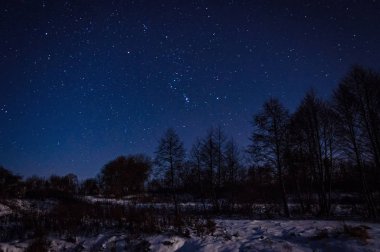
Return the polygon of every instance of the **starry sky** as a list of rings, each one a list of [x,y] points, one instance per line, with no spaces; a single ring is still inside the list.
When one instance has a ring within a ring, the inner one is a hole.
[[[380,20],[380,2],[373,0],[297,1],[280,0],[274,1],[255,0],[245,1],[231,0],[227,1],[185,0],[172,1],[74,0],[70,1],[52,0],[1,0],[0,8],[0,164],[23,176],[75,173],[81,178],[95,176],[104,164],[119,155],[142,153],[152,155],[163,132],[171,126],[179,133],[188,149],[196,138],[204,136],[208,128],[219,125],[243,147],[248,144],[252,116],[267,98],[278,97],[291,111],[296,108],[306,91],[313,87],[320,96],[328,98],[338,82],[353,64],[360,64],[379,70]]]

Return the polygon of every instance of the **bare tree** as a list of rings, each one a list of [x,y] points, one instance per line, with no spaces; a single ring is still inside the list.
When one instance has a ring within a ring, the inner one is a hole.
[[[289,113],[277,99],[270,98],[267,102],[264,103],[262,111],[255,115],[254,120],[254,131],[251,139],[252,143],[249,148],[249,151],[257,161],[270,164],[275,167],[278,182],[281,192],[284,214],[289,217],[289,210],[285,186],[283,164],[283,157],[285,152],[287,129],[289,118]]]
[[[201,154],[202,148],[202,141],[198,138],[193,145],[190,152],[190,161],[195,171],[195,175],[196,183],[194,184],[198,185],[193,189],[196,189],[198,192],[200,196],[203,206],[204,210],[206,209],[205,204],[205,195],[204,189],[203,180],[202,159],[202,152]]]
[[[228,201],[229,205],[233,207],[237,199],[240,192],[241,187],[240,186],[242,181],[241,174],[242,169],[241,154],[239,147],[235,141],[232,138],[226,142],[225,151],[224,150],[225,168],[223,174],[224,190],[224,194]]]
[[[380,190],[380,187],[378,181],[380,181],[380,107],[380,75],[368,69],[358,66],[354,66],[340,84],[341,87],[345,87],[357,109],[357,114],[359,117],[359,124],[362,131],[362,137],[365,138],[368,143],[368,153],[371,157],[374,164],[374,174],[375,182]]]
[[[311,180],[311,184],[317,192],[319,209],[319,215],[329,215],[331,207],[331,194],[332,172],[334,164],[334,155],[336,135],[336,116],[330,107],[330,105],[316,97],[315,93],[312,91],[307,93],[293,117],[293,126],[299,138],[299,143],[303,148],[304,159],[310,170]]]
[[[225,153],[224,153],[226,165],[225,179],[224,180],[230,189],[231,188],[235,188],[238,181],[238,175],[239,170],[241,167],[241,154],[238,146],[236,142],[232,139],[230,139],[226,144]]]
[[[156,154],[155,162],[158,166],[165,174],[170,190],[175,208],[176,215],[180,214],[179,213],[178,203],[177,196],[178,174],[183,164],[185,155],[185,151],[182,142],[177,134],[174,130],[170,128],[166,132],[160,141],[157,149]]]
[[[366,160],[365,155],[367,142],[363,136],[363,116],[362,111],[355,96],[357,95],[352,87],[351,77],[347,77],[350,79],[344,79],[343,81],[334,92],[334,108],[338,117],[339,122],[338,125],[338,135],[340,144],[340,148],[346,156],[347,159],[354,162],[358,172],[360,180],[363,197],[365,200],[367,207],[368,215],[371,217],[376,217],[376,209],[372,193],[367,180],[365,169],[365,164]],[[350,74],[356,74],[354,71]]]
[[[220,126],[218,126],[215,130],[214,134],[213,134],[215,144],[216,160],[216,190],[217,194],[219,194],[223,183],[222,175],[223,175],[225,167],[225,160],[224,151],[225,147],[226,137]]]

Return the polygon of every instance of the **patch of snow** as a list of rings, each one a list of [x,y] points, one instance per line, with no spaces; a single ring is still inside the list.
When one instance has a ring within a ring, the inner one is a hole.
[[[0,217],[3,216],[11,214],[12,212],[11,208],[6,205],[0,203]]]
[[[151,245],[150,246],[151,251],[164,252],[169,252],[176,251],[183,247],[187,239],[176,236],[168,237],[164,235],[158,235],[153,237],[152,237],[148,240]]]
[[[26,242],[16,242],[14,243],[0,243],[0,251],[5,252],[21,252],[25,251],[28,246],[28,243]]]
[[[4,204],[8,207],[14,212],[23,211],[44,212],[50,211],[52,207],[56,205],[58,201],[50,200],[38,200],[18,199],[9,199],[4,201]]]

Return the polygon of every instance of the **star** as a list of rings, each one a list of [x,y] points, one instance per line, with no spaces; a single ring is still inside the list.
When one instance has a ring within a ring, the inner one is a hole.
[[[10,1],[1,8],[0,43],[0,57],[2,64],[0,92],[0,155],[2,164],[20,171],[21,175],[38,174],[48,176],[45,165],[63,173],[76,170],[81,178],[95,176],[100,167],[117,155],[143,152],[153,157],[157,138],[168,127],[176,128],[189,150],[196,137],[203,136],[206,127],[221,124],[230,137],[235,137],[242,148],[247,147],[252,128],[249,121],[268,97],[277,97],[292,111],[296,109],[305,92],[313,86],[318,94],[330,94],[352,64],[362,64],[377,69],[380,34],[380,18],[377,12],[378,3],[371,1],[335,3],[306,1],[303,5],[288,0],[277,4],[271,1],[222,1],[216,5],[209,1],[192,2],[186,1],[100,1],[90,7],[85,1],[43,1]],[[5,148],[22,139],[23,156],[16,150]]]

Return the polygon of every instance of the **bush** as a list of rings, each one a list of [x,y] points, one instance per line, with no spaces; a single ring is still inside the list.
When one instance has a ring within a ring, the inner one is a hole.
[[[329,238],[329,234],[327,229],[321,229],[323,230],[318,230],[316,234],[311,238],[315,240],[320,240],[324,239]]]
[[[44,237],[40,237],[34,240],[33,241],[33,242],[29,244],[28,249],[27,247],[26,252],[42,252],[49,251],[50,242]]]
[[[121,156],[113,160],[108,163],[103,167],[99,176],[103,193],[108,196],[112,195],[116,197],[121,197],[133,193],[139,193],[143,191],[145,181],[148,178],[151,167],[151,163],[150,159],[146,156],[142,155],[131,155],[127,157]]]
[[[199,219],[199,220],[195,222],[194,228],[198,236],[208,235],[209,234],[213,235],[216,229],[216,223],[211,219]]]
[[[345,234],[350,237],[356,238],[364,242],[367,242],[367,239],[370,239],[370,237],[367,230],[370,228],[368,227],[363,225],[357,226],[344,225],[343,229]]]

